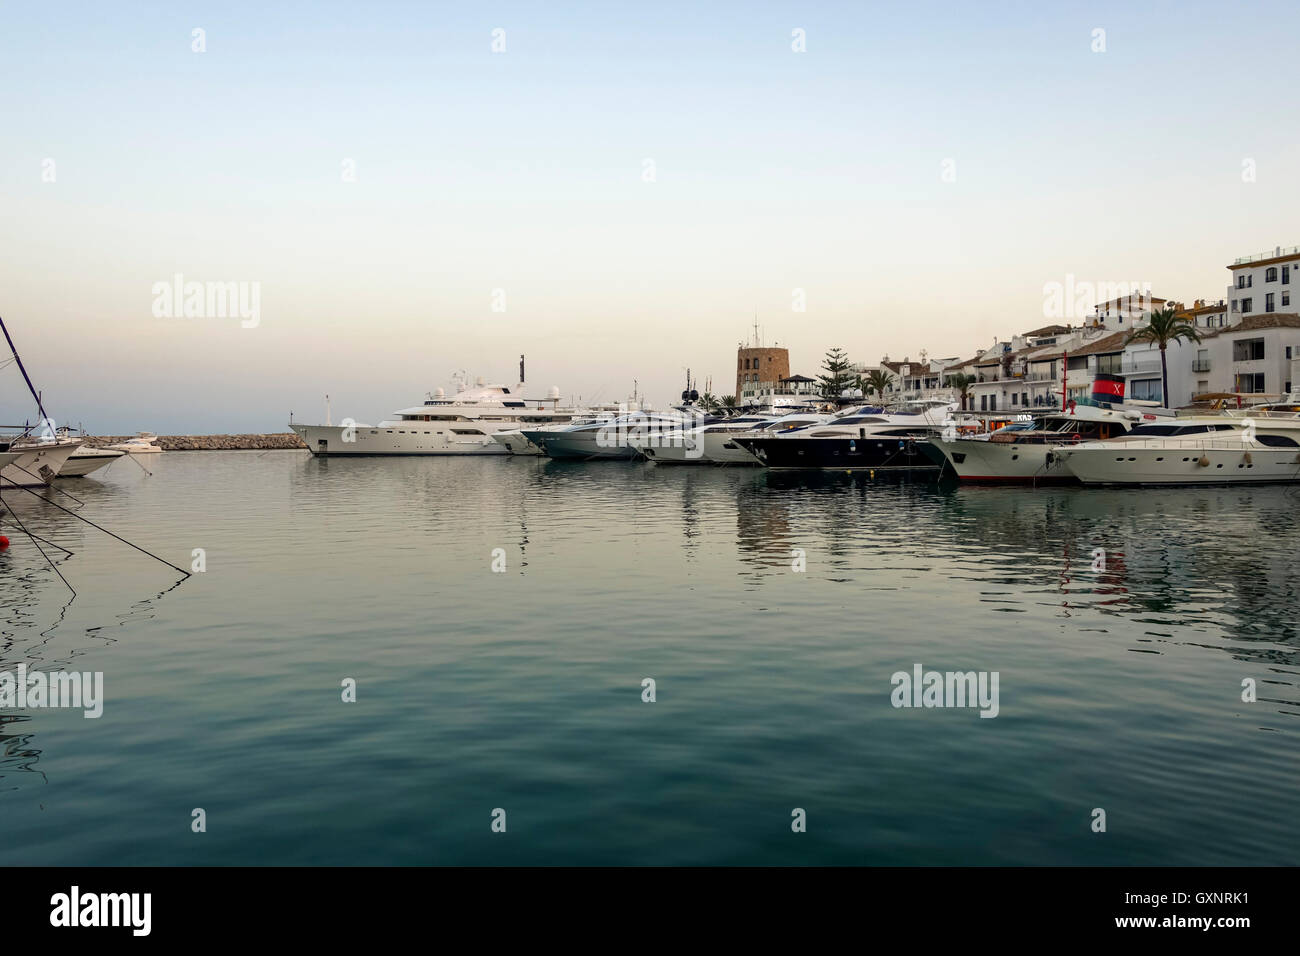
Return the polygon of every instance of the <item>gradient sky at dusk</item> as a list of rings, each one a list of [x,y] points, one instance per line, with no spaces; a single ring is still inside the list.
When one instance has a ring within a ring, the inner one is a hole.
[[[636,381],[661,406],[680,391],[686,365],[723,394],[734,390],[734,349],[758,316],[766,339],[790,346],[794,370],[813,375],[826,348],[840,345],[856,360],[971,354],[994,339],[1044,324],[1044,283],[1146,281],[1159,297],[1222,297],[1232,258],[1300,243],[1300,14],[1295,3],[862,4],[834,3],[467,3],[216,4],[7,4],[0,8],[0,206],[3,216],[0,308],[54,417],[102,432],[279,431],[289,418],[320,419],[327,391],[336,415],[372,422],[448,383],[455,369],[513,384],[519,353],[527,353],[533,395],[557,384],[565,396],[618,401]],[[188,280],[260,282],[261,325],[245,330],[237,318],[155,318],[152,287],[179,272]],[[30,415],[19,379],[8,369],[0,380],[0,421]],[[206,30],[206,53],[191,52],[193,28]],[[806,30],[807,53],[791,51],[793,29]],[[506,53],[491,53],[493,29],[505,30]],[[1094,28],[1106,30],[1106,53],[1092,53]],[[807,312],[792,311],[792,290],[805,290]],[[493,289],[505,290],[506,312],[492,312]],[[1243,182],[1243,160],[1254,160],[1256,181]],[[355,162],[356,182],[343,182],[343,161]],[[956,182],[940,177],[946,159],[955,161]],[[657,181],[643,182],[644,161],[653,160]]]

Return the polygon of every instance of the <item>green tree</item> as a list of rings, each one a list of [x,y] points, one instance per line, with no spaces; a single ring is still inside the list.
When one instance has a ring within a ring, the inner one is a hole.
[[[1199,343],[1201,338],[1193,322],[1188,321],[1187,315],[1172,308],[1166,308],[1151,312],[1148,324],[1131,332],[1125,340],[1125,345],[1134,342],[1145,342],[1159,346],[1162,370],[1162,395],[1164,406],[1169,407],[1170,399],[1168,385],[1167,358],[1167,347],[1172,342],[1177,342],[1185,339]]]
[[[734,412],[737,407],[736,397],[733,395],[726,395],[718,399],[718,403],[721,408],[729,414]]]
[[[822,366],[823,374],[818,379],[821,396],[829,401],[838,401],[843,391],[853,386],[856,377],[850,373],[850,363],[845,352],[836,346],[827,352]]]
[[[707,412],[715,411],[719,406],[719,400],[709,392],[704,392],[699,396],[698,403],[700,408]]]
[[[955,373],[947,377],[947,381],[948,387],[955,389],[959,392],[962,411],[966,410],[967,401],[970,388],[977,380],[975,376],[962,373]]]

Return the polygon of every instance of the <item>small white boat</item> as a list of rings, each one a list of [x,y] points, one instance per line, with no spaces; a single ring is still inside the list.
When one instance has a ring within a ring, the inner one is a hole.
[[[58,478],[83,477],[110,464],[115,460],[126,456],[126,452],[109,448],[101,448],[83,444],[72,453],[57,474]]]
[[[78,438],[23,438],[16,441],[6,449],[6,453],[18,455],[15,459],[0,469],[0,488],[17,487],[37,487],[49,484],[57,475],[73,452],[84,443]]]
[[[148,432],[140,432],[136,438],[106,446],[109,449],[116,450],[130,454],[147,454],[162,453],[164,450],[158,442],[157,436]]]

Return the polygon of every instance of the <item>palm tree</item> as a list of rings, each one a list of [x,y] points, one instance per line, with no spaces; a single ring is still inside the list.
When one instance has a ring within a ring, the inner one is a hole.
[[[1125,340],[1125,345],[1134,342],[1147,342],[1159,346],[1162,369],[1162,395],[1165,406],[1169,407],[1169,399],[1167,364],[1167,347],[1169,343],[1187,339],[1198,343],[1202,341],[1193,322],[1189,322],[1185,312],[1179,312],[1171,307],[1151,312],[1147,326],[1131,331]]]
[[[893,382],[893,376],[888,372],[881,369],[873,369],[863,380],[863,385],[868,394],[873,393],[883,395],[885,391]]]
[[[727,395],[718,399],[718,403],[727,414],[734,413],[737,407],[735,395]]]
[[[707,391],[699,396],[698,403],[701,409],[707,412],[711,412],[717,408],[719,404],[718,399]]]
[[[948,387],[958,390],[960,396],[961,408],[965,412],[970,387],[977,382],[975,376],[962,373],[956,373],[948,376]]]

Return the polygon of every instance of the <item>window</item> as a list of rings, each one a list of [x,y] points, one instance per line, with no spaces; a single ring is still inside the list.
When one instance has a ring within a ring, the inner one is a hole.
[[[1288,361],[1292,358],[1292,346],[1286,346],[1285,351],[1285,356]]]
[[[997,395],[989,395],[989,411],[997,411]]]
[[[1121,372],[1122,362],[1122,353],[1114,353],[1112,354],[1099,355],[1097,359],[1097,372],[1104,372],[1117,374]]]
[[[1265,386],[1265,377],[1263,373],[1249,373],[1237,375],[1238,384],[1237,391],[1243,393],[1263,393]]]
[[[1238,305],[1238,300],[1234,299],[1231,302],[1231,308],[1234,313],[1239,312]]]
[[[1265,278],[1265,282],[1275,282],[1278,278],[1278,271],[1276,267],[1270,267],[1266,269]]]
[[[1281,303],[1284,307],[1290,305],[1290,295],[1289,291],[1283,291],[1281,294]]]
[[[1129,387],[1129,396],[1133,399],[1147,401],[1162,401],[1161,379],[1157,378],[1151,379],[1136,379],[1131,381]]]
[[[981,411],[988,411],[988,395],[981,395]]]
[[[1291,268],[1289,264],[1282,267],[1282,275],[1281,282],[1286,285],[1290,280],[1290,272]]]
[[[1288,437],[1268,434],[1256,434],[1255,438],[1257,442],[1263,445],[1273,447],[1300,447],[1295,440]]]
[[[1263,338],[1240,340],[1233,343],[1233,362],[1261,360],[1265,358],[1265,343]]]
[[[1028,406],[1029,404],[1028,393],[1022,393],[1021,397],[1021,401],[1022,405]]]
[[[1267,293],[1265,299],[1265,310],[1267,314],[1275,311],[1274,300],[1274,293]]]
[[[1242,308],[1241,310],[1243,314],[1251,312],[1253,307],[1252,298],[1244,298],[1242,301]]]
[[[1019,403],[1019,393],[1012,393],[1011,399],[1012,401],[1012,406],[1017,406]]]
[[[1243,274],[1239,274],[1236,279],[1236,288],[1240,289],[1244,289],[1246,286],[1246,276]]]

